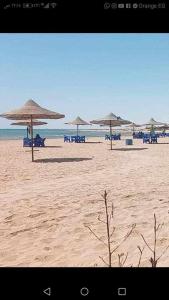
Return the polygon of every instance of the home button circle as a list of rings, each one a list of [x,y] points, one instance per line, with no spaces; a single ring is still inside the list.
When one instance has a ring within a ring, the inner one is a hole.
[[[83,287],[82,289],[81,287],[80,294],[83,296],[87,296],[89,293],[89,289],[87,287]]]

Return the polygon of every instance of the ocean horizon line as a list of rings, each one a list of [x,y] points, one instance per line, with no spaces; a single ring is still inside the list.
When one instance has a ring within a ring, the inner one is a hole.
[[[34,130],[34,134],[35,136],[38,132],[42,137],[49,138],[53,138],[51,139],[58,138],[63,138],[64,135],[76,135],[78,130],[70,128],[68,129],[49,129],[35,128]],[[0,129],[0,140],[11,140],[22,139],[27,136],[27,132],[26,128],[16,129],[11,128],[11,129],[5,128],[7,129]],[[104,137],[106,133],[109,133],[109,128],[100,128],[102,129],[96,128],[97,129],[91,128],[93,129],[79,129],[79,134],[81,133],[87,137]],[[120,132],[125,134],[126,131],[124,130],[114,129],[113,132],[117,132],[118,133]],[[131,131],[127,131],[128,133]]]

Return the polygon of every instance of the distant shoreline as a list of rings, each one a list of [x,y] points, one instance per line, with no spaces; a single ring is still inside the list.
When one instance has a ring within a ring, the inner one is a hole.
[[[65,134],[66,135],[76,135],[77,133],[76,128],[66,129],[50,129],[34,128],[34,136],[38,133],[43,137],[47,138],[48,139],[54,139],[63,138]],[[11,128],[12,129],[0,129],[0,140],[21,140],[28,135],[27,134],[26,128],[15,129]],[[103,137],[106,135],[104,134],[109,134],[109,128],[96,128],[88,129],[80,128],[79,131],[79,135],[84,135],[87,137],[85,138],[92,137]],[[117,133],[121,132],[122,134],[126,134],[126,131],[113,130],[114,134],[116,131]]]
[[[35,127],[35,130],[41,130],[39,131],[48,130],[54,130],[52,131],[56,130],[71,131],[76,131],[76,127],[74,128],[39,128]],[[109,128],[108,127],[103,129],[101,128],[102,129],[98,128],[93,128],[85,129],[80,127],[81,128],[78,130],[82,131],[109,131]],[[26,126],[25,128],[0,128],[0,130],[11,130],[9,131],[13,130],[14,131],[19,130],[20,132],[20,130],[24,131],[26,130]],[[116,130],[120,130],[122,129],[118,129]]]

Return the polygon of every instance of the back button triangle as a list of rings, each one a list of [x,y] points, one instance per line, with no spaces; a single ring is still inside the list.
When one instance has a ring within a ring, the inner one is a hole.
[[[47,296],[51,296],[51,288],[50,287],[48,288],[44,290],[43,289],[43,293],[47,295]]]

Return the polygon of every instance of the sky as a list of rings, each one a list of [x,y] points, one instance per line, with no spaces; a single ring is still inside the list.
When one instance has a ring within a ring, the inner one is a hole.
[[[68,128],[64,123],[73,120],[78,115],[85,120],[88,121],[102,117],[112,112],[116,115],[134,122],[142,124],[153,117],[158,121],[169,122],[169,34],[0,34],[0,113],[6,112],[16,108],[20,108],[28,99],[32,99],[42,106],[54,111],[65,114],[66,118],[58,120],[49,120],[46,128]],[[9,120],[0,117],[0,128],[11,128]]]

